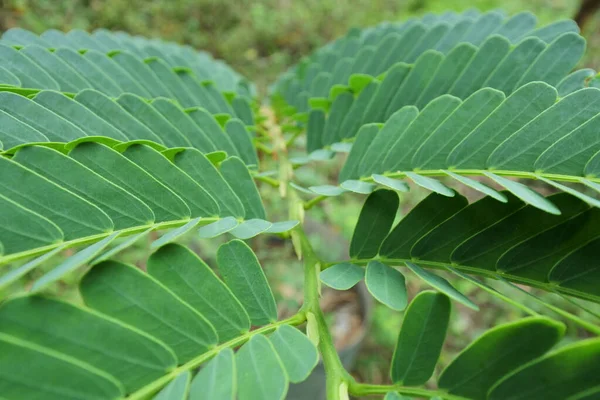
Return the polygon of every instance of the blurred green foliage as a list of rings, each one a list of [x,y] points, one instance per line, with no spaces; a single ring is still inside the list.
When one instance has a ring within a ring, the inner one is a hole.
[[[574,16],[579,1],[571,0],[307,0],[58,0],[0,0],[3,5],[0,16],[0,31],[17,26],[39,33],[51,28],[65,31],[76,28],[90,31],[100,27],[189,44],[206,50],[228,62],[237,70],[255,81],[260,88],[265,88],[279,73],[315,48],[343,34],[353,27],[364,27],[388,20],[400,20],[430,12],[441,12],[449,9],[459,11],[474,7],[483,11],[502,7],[509,15],[526,9],[534,12],[543,24],[559,19]]]

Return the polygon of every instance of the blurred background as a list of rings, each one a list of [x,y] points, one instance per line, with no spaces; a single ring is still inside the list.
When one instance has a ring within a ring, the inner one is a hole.
[[[459,11],[474,7],[484,11],[500,7],[510,15],[525,10],[533,11],[542,25],[563,18],[576,18],[588,43],[588,51],[580,66],[600,69],[600,16],[595,7],[600,1],[552,0],[263,0],[256,1],[234,0],[0,0],[0,31],[17,26],[39,33],[51,28],[67,31],[76,28],[90,31],[99,27],[184,43],[210,52],[256,83],[261,92],[283,71],[316,48],[356,27],[364,27],[388,20],[402,20],[430,12]],[[359,380],[374,383],[389,383],[389,366],[403,314],[376,304],[365,314],[366,304],[355,291],[343,292],[325,289],[323,301],[339,349],[346,349],[359,342],[361,347],[351,371]],[[444,276],[480,306],[480,313],[455,304],[448,339],[440,363],[440,369],[472,340],[490,327],[519,318],[521,312],[467,283],[450,276]],[[329,200],[307,212],[307,225],[312,242],[324,259],[331,261],[347,259],[347,249],[364,197],[350,194]],[[257,253],[276,292],[281,316],[292,314],[302,302],[302,266],[296,259],[288,240],[259,237],[250,243]],[[305,186],[336,182],[342,159],[299,168],[296,172],[297,180]],[[600,316],[599,307],[579,301],[575,305],[562,297],[525,290],[586,319],[600,323],[599,319],[580,307],[585,306]],[[273,187],[260,186],[271,221],[287,219],[286,205]],[[214,261],[217,242],[201,242],[190,236],[184,240],[208,262]],[[150,249],[146,243],[140,243],[120,257],[143,268]],[[516,289],[502,290],[511,297],[542,313],[558,317],[540,306],[533,297]],[[80,271],[51,289],[60,296],[77,296],[73,286],[85,271]],[[424,191],[414,188],[410,193],[402,194],[402,208],[405,213],[426,195]],[[410,298],[424,288],[420,281],[406,273]],[[9,291],[20,291],[44,271],[40,269]],[[585,331],[569,324],[567,340],[588,335]],[[478,194],[466,192],[463,186],[460,191],[475,200]],[[539,192],[551,193],[550,189],[538,185]],[[270,169],[269,161],[264,158],[263,169]]]

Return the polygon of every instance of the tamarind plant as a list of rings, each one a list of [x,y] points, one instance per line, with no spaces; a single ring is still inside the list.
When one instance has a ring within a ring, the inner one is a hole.
[[[527,286],[577,299],[600,303],[600,80],[591,69],[575,70],[586,46],[574,22],[566,20],[540,27],[531,12],[508,16],[499,11],[459,13],[450,12],[354,30],[305,57],[270,87],[270,109],[260,108],[256,87],[225,64],[191,47],[106,30],[34,33],[18,28],[3,33],[0,43],[0,262],[4,265],[0,288],[12,287],[40,266],[45,272],[17,294],[14,290],[0,305],[0,399],[69,399],[284,399],[290,383],[304,382],[321,358],[327,375],[327,399],[378,395],[386,398],[599,400],[600,396],[600,317],[591,310],[583,318],[530,295],[552,313],[542,315],[490,285],[482,277],[528,293]],[[321,282],[339,290],[348,290],[363,279],[374,299],[404,315],[390,369],[391,386],[357,382],[341,364],[319,302]],[[432,379],[444,341],[453,303],[477,310],[479,306],[437,273],[447,271],[518,308],[526,317],[485,331]],[[245,241],[259,234],[289,237],[304,265],[304,302],[297,314],[279,321],[274,296],[256,255]],[[354,230],[347,260],[328,260],[316,254],[304,230],[304,213],[324,200],[350,192],[367,195]],[[298,166],[318,163],[348,152],[337,185],[303,186],[293,173]],[[215,265],[210,266],[177,240],[191,231],[204,241],[225,234],[235,237],[218,248]],[[256,184],[276,186],[288,206],[289,220],[273,221],[268,218]],[[138,267],[115,260],[115,255],[154,232],[151,256]],[[417,185],[432,192],[398,221],[400,194]],[[75,298],[56,297],[49,289],[75,271],[82,271]],[[563,343],[565,320],[588,332],[586,340]],[[422,280],[432,288],[408,300],[405,279]],[[446,185],[449,181],[482,194],[473,202]],[[553,188],[554,194],[542,195],[526,184],[537,179]],[[292,157],[288,151],[306,138],[306,156]],[[278,167],[265,171],[263,160],[272,156]],[[69,255],[50,269],[47,264],[57,254]]]

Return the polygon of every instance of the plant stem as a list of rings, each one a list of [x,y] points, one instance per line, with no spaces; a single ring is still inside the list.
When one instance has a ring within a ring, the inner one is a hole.
[[[295,229],[300,239],[304,261],[304,304],[301,311],[310,312],[315,316],[319,337],[319,350],[321,354],[326,374],[326,391],[328,400],[340,400],[339,388],[343,381],[350,384],[353,380],[344,368],[335,347],[328,327],[319,303],[319,288],[318,275],[320,271],[320,263],[302,227],[300,226]]]
[[[412,396],[425,397],[425,398],[440,397],[447,400],[468,400],[467,398],[460,396],[452,395],[442,391],[430,390],[418,388],[401,386],[402,385],[378,385],[355,383],[349,385],[349,393],[355,396],[381,395],[390,392],[395,392],[406,395]]]
[[[174,369],[169,373],[143,387],[126,398],[129,400],[136,400],[145,399],[156,392],[181,373],[188,370],[196,368],[226,348],[235,348],[241,346],[254,336],[258,334],[264,334],[272,332],[278,327],[282,325],[300,325],[306,321],[306,313],[300,311],[292,317],[270,324],[244,334],[229,341],[217,346],[184,364]]]
[[[321,195],[322,196],[318,196],[306,202],[305,201],[304,208],[306,210],[308,210],[317,204],[327,199],[328,197],[329,196],[325,196]]]

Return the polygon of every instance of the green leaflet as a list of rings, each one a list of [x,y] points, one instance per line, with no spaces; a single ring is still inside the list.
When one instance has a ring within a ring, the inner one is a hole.
[[[89,83],[76,71],[67,63],[48,50],[38,45],[30,45],[21,49],[20,53],[25,55],[36,63],[54,79],[62,90],[68,92],[77,92],[89,87]]]
[[[535,62],[531,65],[517,84],[519,86],[532,81],[544,81],[551,85],[555,85],[574,68],[581,58],[585,50],[585,39],[573,32],[568,32],[558,37],[536,58]]]
[[[121,141],[125,141],[129,138],[114,125],[112,119],[106,120],[81,103],[70,98],[60,93],[52,91],[40,91],[31,99],[35,102],[41,105],[67,120],[78,127],[89,136],[106,136]],[[115,120],[119,116],[115,114]]]
[[[411,70],[410,66],[400,62],[388,70],[385,77],[382,81],[377,90],[373,95],[368,107],[364,112],[364,114],[361,125],[373,122],[385,122],[385,109],[387,104],[389,104],[396,92],[396,88],[400,86]],[[356,132],[355,128],[352,132]]]
[[[17,281],[22,277],[32,270],[43,264],[43,263],[63,250],[63,246],[57,247],[43,255],[36,258],[16,268],[5,274],[0,277],[0,289],[2,289]],[[2,250],[1,245],[0,250]]]
[[[57,151],[44,147],[33,146],[22,148],[14,155],[13,160],[80,196],[91,203],[98,205],[113,221],[117,230],[133,226],[151,224],[154,220],[154,214],[148,206],[136,197],[92,171],[73,159]]]
[[[394,310],[401,311],[405,309],[407,304],[407,296],[404,277],[399,271],[394,268],[377,261],[370,261],[366,267],[365,282],[370,293],[379,301]]]
[[[245,221],[238,225],[229,232],[238,239],[249,239],[261,233],[269,230],[273,226],[270,222],[260,219],[250,219]]]
[[[18,77],[5,68],[4,67],[0,67],[0,81],[4,85],[9,86],[20,87],[21,83]]]
[[[74,255],[65,259],[63,262],[50,271],[46,273],[40,278],[35,281],[31,288],[31,291],[36,292],[59,280],[94,258],[116,238],[121,232],[115,232],[103,239],[81,250]]]
[[[0,224],[3,228],[0,232],[0,242],[2,245],[3,253],[9,254],[27,250],[36,247],[41,247],[61,242],[63,238],[63,233],[58,226],[42,216],[31,211],[21,206],[5,197],[0,194]],[[25,226],[21,222],[26,219],[29,223]]]
[[[152,248],[158,248],[164,245],[172,242],[184,235],[193,229],[199,224],[202,219],[200,216],[196,218],[192,219],[187,223],[183,225],[178,228],[173,229],[164,234],[160,238],[153,241],[150,246]]]
[[[345,92],[337,96],[331,107],[331,110],[325,124],[323,129],[324,133],[322,145],[330,145],[340,140],[342,137],[338,132],[340,129],[342,122],[348,113],[352,105],[354,98],[352,94]]]
[[[347,290],[351,288],[361,280],[362,280],[365,274],[365,270],[361,267],[350,263],[341,263],[332,266],[322,271],[319,276],[320,280],[328,286],[338,290]]]
[[[525,33],[534,29],[537,22],[537,17],[527,10],[516,14],[509,18],[496,32],[496,34],[503,36],[513,43],[516,43]]]
[[[449,198],[438,194],[432,193],[426,199],[422,201],[406,216],[391,231],[382,243],[379,254],[389,258],[410,258],[411,249],[418,240],[429,231],[460,210],[464,208],[467,204],[467,199],[460,195]]]
[[[593,208],[574,216],[563,223],[541,232],[514,246],[504,253],[497,261],[496,268],[501,271],[509,271],[513,274],[531,279],[546,280],[555,264],[570,253],[579,248],[584,244],[600,236],[596,227],[600,218],[600,209]],[[586,267],[582,265],[580,269],[584,271]],[[546,250],[542,252],[542,245]]]
[[[201,126],[197,125],[186,112],[171,101],[163,98],[155,99],[151,104],[153,108],[157,111],[173,126],[186,137],[191,144],[193,146],[204,152],[210,152],[216,149],[214,145],[208,136],[204,131]]]
[[[375,80],[368,83],[368,84],[357,96],[340,124],[337,128],[339,133],[338,137],[345,138],[351,138],[355,132],[358,132],[361,127],[365,125],[366,108],[373,102],[375,94],[377,94],[381,83]],[[323,121],[323,125],[325,126],[325,121]],[[315,134],[319,134],[318,130]]]
[[[295,328],[287,325],[282,325],[268,338],[278,354],[281,361],[284,366],[290,382],[297,383],[304,381],[310,374],[317,364],[319,357],[316,347],[308,338],[308,337]]]
[[[212,269],[193,253],[185,247],[175,244],[169,244],[161,248],[148,259],[148,273],[177,295],[204,316],[214,327],[219,336],[220,343],[229,340],[249,330],[250,322],[248,315],[238,300],[231,291],[215,274]]]
[[[221,163],[220,167],[220,171],[223,177],[229,184],[234,192],[242,203],[245,211],[245,218],[250,219],[254,218],[265,219],[266,215],[258,190],[248,170],[242,161],[236,157],[230,157]]]
[[[484,85],[495,88],[502,91],[507,94],[510,94],[518,88],[517,84],[521,79],[529,67],[546,48],[545,43],[541,40],[535,37],[530,37],[523,40],[508,54],[485,81]]]
[[[466,98],[478,89],[484,87],[484,82],[509,52],[510,46],[510,42],[505,38],[501,36],[490,36],[477,51],[461,73],[456,79],[449,91],[450,94],[460,98]]]
[[[271,343],[263,335],[256,335],[251,338],[249,342],[242,346],[236,355],[236,364],[238,368],[237,383],[238,381],[238,398],[241,400],[252,400],[256,399],[271,400],[284,400],[288,387],[288,378],[280,359]]]
[[[600,370],[600,341],[596,339],[589,339],[562,348],[520,368],[512,374],[497,383],[488,393],[488,398],[493,400],[500,399],[515,399],[542,398],[552,400],[557,400],[573,397],[577,398],[577,394],[583,394],[597,386],[597,377]]]
[[[593,88],[587,88],[571,94],[547,109],[528,124],[508,138],[491,153],[487,162],[488,166],[495,169],[514,170],[533,170],[538,156],[555,142],[591,119],[600,112],[600,90]]]
[[[405,385],[417,385],[425,383],[432,375],[440,354],[445,337],[449,319],[451,306],[448,297],[443,294],[425,291],[415,297],[407,309],[392,360],[391,369],[391,378],[393,382]]]
[[[184,363],[217,343],[218,339],[215,331],[211,324],[201,315],[158,282],[134,267],[112,261],[106,261],[95,265],[85,276],[80,285],[81,294],[86,305],[91,308],[141,330],[159,339],[172,349],[180,363]]]
[[[177,167],[157,151],[148,146],[135,144],[126,149],[122,154],[128,159],[136,164],[144,170],[151,174],[153,178],[163,185],[168,188],[182,200],[184,201],[189,208],[192,216],[213,217],[220,214],[220,209],[214,198],[203,188],[188,175]]]
[[[522,184],[495,174],[487,172],[484,172],[485,175],[504,187],[516,196],[525,202],[552,214],[558,215],[560,214],[560,210],[544,197],[535,191]]]
[[[102,52],[94,50],[87,50],[83,56],[107,74],[123,91],[135,94],[145,98],[150,98],[151,96],[149,92],[131,75],[124,69],[112,60],[112,59]]]
[[[73,399],[119,398],[124,395],[124,391],[117,381],[109,375],[83,362],[62,355],[52,350],[43,348],[5,334],[0,334],[0,348],[3,358],[21,361],[17,364],[11,364],[3,363],[0,373],[4,378],[0,383],[0,390],[3,396],[10,398],[16,398],[24,396],[34,399],[64,400],[68,396]],[[32,385],[28,382],[23,382],[23,376],[36,376],[36,385]]]
[[[251,165],[258,166],[259,162],[252,141],[250,134],[242,122],[237,119],[230,119],[225,126],[225,130],[236,147],[241,158],[246,165]]]
[[[596,73],[593,69],[586,69],[588,68],[579,70],[573,72],[561,80],[557,85],[557,89],[560,97],[564,97],[576,91],[584,88],[587,81],[592,79]]]
[[[356,258],[371,258],[377,255],[382,241],[389,231],[393,223],[399,203],[399,199],[396,192],[388,190],[378,190],[369,195],[361,211],[352,239],[349,252],[351,257]]]
[[[458,168],[476,168],[485,165],[487,158],[499,144],[538,115],[542,111],[555,103],[557,94],[555,89],[543,83],[534,82],[524,86],[511,95],[497,108],[492,112],[486,120],[470,133],[452,150],[447,159],[447,165]]]
[[[247,312],[253,325],[261,325],[276,321],[277,317],[277,311],[274,298],[263,271],[255,255],[249,247],[243,242],[239,240],[234,240],[220,246],[217,252],[217,262],[223,279],[232,292],[239,300]]]
[[[472,265],[479,268],[494,270],[497,259],[506,251],[515,245],[537,233],[559,224],[588,208],[584,203],[576,198],[565,193],[560,193],[548,197],[562,211],[560,216],[547,213],[530,205],[522,208],[461,243],[451,254],[451,260],[456,263],[467,265]]]
[[[443,94],[448,92],[454,83],[458,78],[474,56],[477,48],[467,43],[462,43],[449,52],[440,64],[435,74],[430,81],[428,85],[420,95],[414,104],[419,108],[425,107],[429,102]]]
[[[387,107],[385,115],[386,120],[390,118],[395,112],[405,106],[414,105],[419,96],[428,85],[438,68],[443,59],[442,53],[430,50],[421,55],[416,61],[409,74],[399,87],[397,92]]]
[[[110,181],[115,182],[146,203],[152,210],[157,222],[190,218],[190,209],[181,198],[143,169],[122,155],[100,144],[90,142],[81,144],[71,151],[70,156],[84,165]]]
[[[172,352],[159,342],[143,333],[117,323],[90,311],[67,303],[38,296],[16,298],[5,303],[0,308],[1,333],[20,338],[38,346],[55,351],[86,363],[100,370],[107,371],[119,381],[128,392],[137,389],[149,380],[157,379],[175,366],[176,360]],[[12,365],[21,364],[14,359]],[[50,317],[53,323],[45,323]],[[112,348],[118,351],[105,351]]]
[[[176,154],[174,160],[174,164],[191,177],[195,181],[199,184],[214,198],[220,200],[221,216],[228,216],[243,217],[245,214],[244,207],[239,198],[212,163],[201,153],[194,149],[188,149],[184,151]]]
[[[410,123],[414,121],[418,114],[418,110],[413,107],[404,107],[393,115],[379,132],[371,129],[362,135],[366,136],[373,137],[370,142],[364,143],[359,143],[358,138],[348,157],[348,163],[355,159],[357,164],[357,171],[355,176],[347,176],[352,178],[362,176],[367,176],[375,172],[382,172],[386,156],[390,154],[394,145],[405,132]],[[363,154],[358,160],[356,153]],[[365,150],[365,145],[369,145]]]
[[[431,286],[449,297],[476,311],[479,311],[479,307],[475,304],[464,295],[453,287],[447,280],[435,274],[430,272],[411,262],[405,262],[406,266],[420,278]]]
[[[180,374],[173,380],[164,388],[152,399],[156,400],[186,400],[187,398],[191,378],[191,374],[189,371],[185,371]]]
[[[193,380],[190,389],[189,400],[196,400],[211,399],[220,400],[233,400],[237,389],[237,379],[236,375],[237,367],[235,364],[236,359],[232,350],[227,348],[219,352],[219,354],[203,367]]]
[[[489,88],[485,88],[475,93],[469,97],[428,137],[424,140],[412,157],[411,166],[423,169],[434,169],[446,166],[446,159],[454,147],[488,117],[491,112],[498,107],[505,98],[501,92]]]
[[[21,83],[21,87],[30,88],[42,87],[45,88],[59,90],[59,85],[55,80],[30,59],[15,49],[6,45],[0,44],[0,57],[3,61],[1,65],[11,73],[18,78]]]
[[[464,241],[468,239],[474,234],[483,230],[500,220],[520,209],[524,205],[516,198],[510,195],[508,203],[501,203],[490,197],[486,197],[464,208],[445,221],[438,225],[426,234],[427,235],[415,243],[411,249],[410,254],[413,259],[424,259],[442,262],[450,262],[450,256],[455,247]]]
[[[123,94],[117,99],[117,103],[126,110],[129,114],[143,125],[153,132],[155,136],[159,138],[160,142],[163,143],[168,147],[186,147],[191,145],[190,141],[186,138],[166,119],[149,104],[139,97],[132,94]]]
[[[406,176],[413,182],[419,186],[431,191],[442,195],[448,197],[455,197],[455,192],[436,179],[425,176],[420,175],[412,172],[406,172]]]
[[[363,159],[365,153],[369,147],[370,143],[378,136],[379,128],[376,124],[366,124],[359,131],[357,137],[348,157],[339,175],[339,181],[344,181],[348,179],[359,177],[359,170],[362,166],[361,160]]]
[[[110,232],[113,228],[112,222],[107,215],[94,205],[77,196],[65,190],[53,183],[21,166],[17,163],[6,158],[0,157],[0,186],[2,190],[3,196],[36,213],[44,216],[56,224],[63,231],[65,240],[69,240],[84,236],[93,235]],[[20,183],[14,186],[15,181]],[[64,212],[68,209],[68,213]]]
[[[495,383],[515,369],[541,356],[556,344],[564,334],[565,326],[548,318],[534,317],[498,326],[487,331],[464,350],[446,367],[439,379],[439,387],[446,390],[450,393],[473,399],[486,399],[488,391]]]
[[[130,140],[144,139],[156,142],[162,144],[162,140],[157,136],[146,126],[141,123],[116,102],[97,91],[87,89],[80,92],[75,96],[74,100],[80,103],[87,108],[106,121],[108,121],[126,136]]]
[[[163,83],[158,80],[146,63],[142,61],[134,55],[125,51],[117,51],[108,55],[115,62],[132,76],[135,76],[142,86],[150,93],[152,97],[170,97],[170,93]]]
[[[207,225],[201,227],[198,232],[200,238],[212,238],[218,236],[231,230],[235,228],[239,224],[237,220],[233,217],[229,216]]]
[[[83,131],[58,115],[35,102],[31,101],[25,97],[9,92],[0,92],[0,109],[5,113],[2,113],[3,118],[11,118],[16,119],[28,125],[49,139],[49,141],[56,141],[67,142],[87,135]]]
[[[102,71],[94,65],[80,53],[67,48],[62,47],[55,50],[54,54],[66,63],[82,77],[88,83],[90,87],[99,91],[108,96],[113,97],[117,96],[122,91],[115,82]],[[42,86],[41,89],[45,89],[49,87]]]

